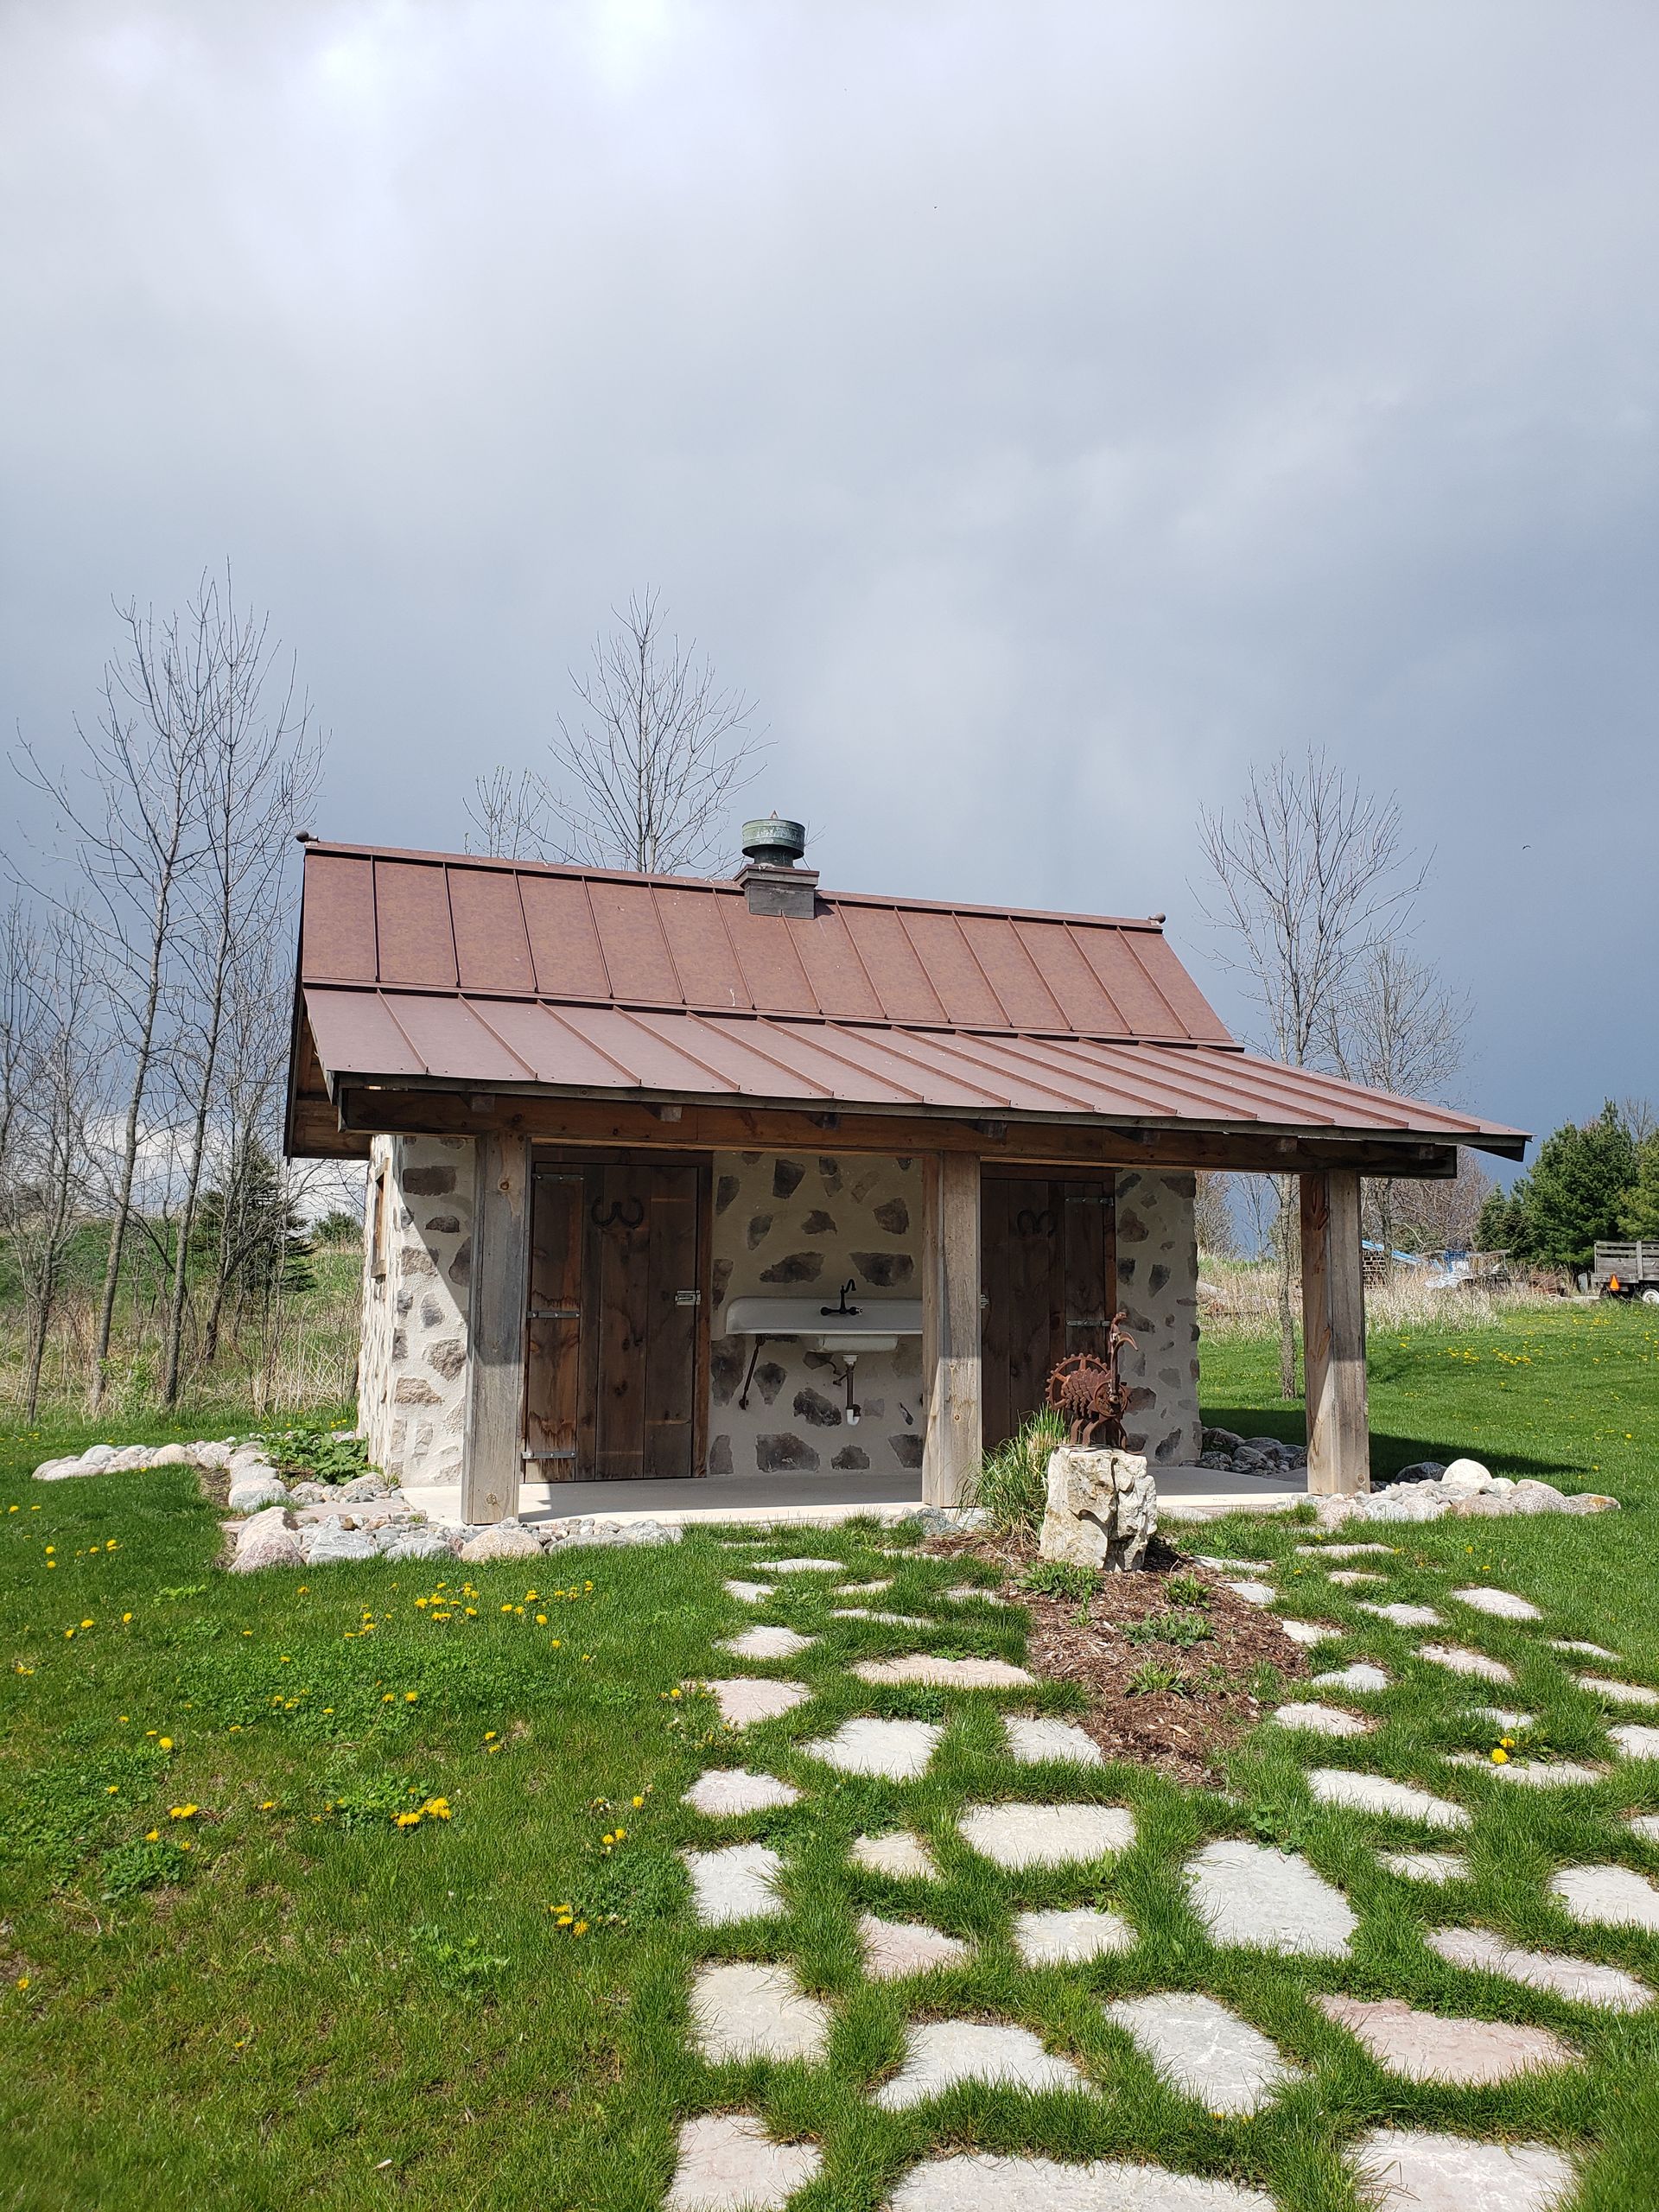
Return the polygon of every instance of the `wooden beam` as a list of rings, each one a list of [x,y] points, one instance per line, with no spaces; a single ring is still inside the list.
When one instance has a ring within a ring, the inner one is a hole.
[[[463,1092],[397,1087],[342,1087],[335,1111],[342,1132],[474,1135],[498,1128],[546,1143],[706,1150],[835,1151],[841,1154],[956,1154],[1065,1168],[1141,1167],[1297,1173],[1332,1167],[1400,1179],[1443,1179],[1456,1173],[1456,1146],[1416,1140],[1346,1141],[1340,1139],[1090,1123],[969,1122],[918,1115],[842,1114],[832,1134],[821,1126],[823,1117],[788,1109],[684,1104],[680,1121],[664,1124],[656,1103],[572,1099],[549,1094],[497,1093],[484,1105]],[[309,1126],[296,1109],[296,1127]]]
[[[1359,1178],[1351,1173],[1304,1173],[1300,1186],[1301,1256],[1304,1310],[1304,1361],[1310,1493],[1322,1495],[1350,1495],[1370,1489]]]
[[[949,1506],[961,1501],[979,1470],[982,1447],[980,1273],[980,1167],[977,1159],[960,1154],[929,1154],[924,1159],[923,1348],[925,1423],[922,1494],[925,1503]]]
[[[492,1523],[517,1513],[523,1467],[524,1413],[531,1237],[531,1147],[524,1137],[493,1132],[480,1136],[476,1144],[461,1511],[467,1522]]]

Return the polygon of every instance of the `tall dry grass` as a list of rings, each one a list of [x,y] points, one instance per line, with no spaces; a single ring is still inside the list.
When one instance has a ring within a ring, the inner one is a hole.
[[[1366,1283],[1365,1302],[1368,1327],[1374,1330],[1444,1330],[1449,1332],[1482,1326],[1505,1314],[1556,1307],[1562,1302],[1559,1289],[1518,1282],[1493,1288],[1430,1287],[1418,1271],[1397,1268],[1388,1279]],[[1217,1341],[1278,1337],[1278,1274],[1272,1262],[1243,1262],[1202,1255],[1199,1267],[1199,1319],[1202,1336]],[[1300,1283],[1294,1293],[1300,1313]]]

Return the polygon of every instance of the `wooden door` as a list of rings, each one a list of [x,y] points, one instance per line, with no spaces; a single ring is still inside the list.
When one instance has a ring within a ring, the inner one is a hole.
[[[1116,1299],[1114,1181],[1109,1178],[1054,1178],[1033,1171],[985,1173],[982,1197],[982,1377],[984,1444],[988,1450],[1013,1435],[1024,1420],[1042,1403],[1048,1374],[1061,1358],[1078,1351],[1104,1352]]]
[[[699,1165],[614,1159],[537,1166],[532,1224],[526,1452],[546,1480],[690,1477],[702,1472],[706,1311],[703,1281],[706,1168]]]

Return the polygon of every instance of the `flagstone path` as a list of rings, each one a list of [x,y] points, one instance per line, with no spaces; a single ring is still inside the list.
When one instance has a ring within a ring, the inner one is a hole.
[[[704,1961],[689,1991],[689,2037],[707,2065],[825,2064],[842,1999],[803,1982],[792,1960],[796,1882],[791,1870],[842,1792],[889,1794],[889,1821],[841,1847],[858,1903],[849,1916],[861,1976],[906,2005],[901,2036],[861,2078],[870,2113],[909,2113],[967,2086],[1099,2102],[1104,2067],[1151,2069],[1171,2093],[1219,2120],[1240,2120],[1318,2077],[1330,2042],[1300,2042],[1279,2010],[1259,2025],[1247,1990],[1159,1986],[1162,1923],[1147,1910],[1144,1853],[1163,1853],[1208,1942],[1221,1951],[1338,1962],[1353,1956],[1362,1915],[1331,1876],[1317,1830],[1307,1851],[1215,1832],[1215,1797],[1179,1855],[1124,1802],[1096,1802],[1106,1758],[1087,1730],[1052,1712],[996,1713],[976,1694],[1038,1690],[1038,1678],[1014,1657],[905,1650],[837,1666],[826,1623],[963,1633],[958,1606],[973,1603],[1018,1618],[1017,1599],[965,1583],[943,1586],[938,1563],[904,1553],[908,1612],[868,1606],[898,1576],[849,1580],[850,1559],[776,1558],[722,1584],[735,1606],[766,1607],[787,1577],[841,1578],[791,1593],[795,1626],[763,1619],[715,1640],[723,1654],[776,1670],[684,1684],[713,1698],[728,1730],[778,1726],[784,1773],[766,1751],[698,1774],[680,1801],[700,1821],[757,1822],[760,1837],[682,1850],[692,1920],[710,1936],[772,1955]],[[1307,1987],[1302,2002],[1397,2081],[1456,2091],[1578,2069],[1586,2062],[1568,2026],[1497,2018],[1522,1986],[1592,2014],[1644,2012],[1659,1993],[1623,1966],[1516,1945],[1498,1929],[1448,1925],[1421,1931],[1422,1946],[1459,1980],[1455,1999],[1378,1993],[1372,1951],[1361,1994]],[[1395,1688],[1395,1666],[1358,1656],[1316,1672],[1268,1715],[1314,1810],[1383,1824],[1370,1847],[1377,1867],[1446,1912],[1484,1860],[1460,1851],[1382,1847],[1390,1827],[1476,1831],[1500,1794],[1462,1783],[1467,1805],[1388,1772],[1390,1709],[1352,1710],[1324,1693],[1383,1701]],[[1270,2196],[1235,2179],[1122,2159],[1069,2160],[1031,2154],[924,2151],[886,2187],[886,2212],[1278,2212]],[[1553,2144],[1490,2140],[1471,2130],[1372,2126],[1342,2152],[1364,2202],[1383,2191],[1389,2212],[1553,2212],[1575,2185],[1573,2162]],[[824,2172],[824,2149],[753,2095],[751,2108],[683,2120],[664,2212],[764,2212],[788,2206]],[[1659,1724],[1617,1719],[1617,1708],[1659,1708],[1659,1688],[1561,1667],[1561,1681],[1612,1711],[1608,1761],[1461,1750],[1414,1754],[1535,1790],[1604,1788],[1625,1763],[1659,1759]],[[927,1976],[941,1995],[995,1967],[1002,1944],[1041,1987],[1107,1976],[1098,2015],[1116,2057],[1083,2028],[1040,2030],[1006,1995],[927,2010]],[[1535,1896],[1598,1931],[1659,1934],[1659,1882],[1628,1866],[1558,1866]],[[1511,1683],[1515,1667],[1471,1645],[1415,1640],[1407,1655],[1468,1681]],[[1446,1591],[1446,1601],[1501,1624],[1510,1639],[1544,1619],[1539,1605],[1484,1583]],[[1280,1561],[1205,1560],[1249,1605],[1276,1608]],[[1445,1626],[1435,1605],[1349,1598],[1350,1607],[1398,1633]],[[1522,1738],[1536,1716],[1503,1706],[1469,1705],[1460,1722]],[[928,1718],[846,1713],[852,1684],[921,1705]],[[1310,1647],[1365,1632],[1273,1612],[1287,1637]],[[1302,1558],[1399,1560],[1387,1544],[1297,1545]],[[1304,1737],[1335,1746],[1375,1736],[1363,1766],[1322,1764]],[[1599,1645],[1541,1637],[1531,1649],[1620,1665]],[[1659,1845],[1659,1812],[1618,1815],[1634,1846]],[[1327,1574],[1346,1593],[1386,1579],[1367,1565]],[[1103,1903],[1127,1859],[1128,1913]],[[827,1708],[821,1728],[793,1717],[817,1694]],[[1001,1932],[982,1917],[992,1895],[1006,1897]],[[985,1614],[971,1632],[1015,1638]],[[969,1864],[980,1887],[952,1896]],[[1001,1792],[986,1760],[1005,1762]]]

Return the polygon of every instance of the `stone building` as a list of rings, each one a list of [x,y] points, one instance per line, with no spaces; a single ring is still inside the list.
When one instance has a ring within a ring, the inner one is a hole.
[[[1312,1485],[1352,1489],[1368,1481],[1358,1179],[1451,1174],[1459,1142],[1518,1156],[1520,1132],[1263,1060],[1236,1045],[1166,943],[1160,918],[1111,919],[820,893],[792,824],[750,824],[749,861],[734,882],[673,879],[313,842],[308,845],[287,1139],[291,1154],[368,1158],[360,1421],[376,1462],[407,1483],[461,1481],[469,1519],[515,1510],[521,1484],[761,1478],[794,1482],[802,1497],[957,1497],[982,1456],[1033,1410],[1058,1359],[1103,1348],[1114,1314],[1128,1326],[1128,1442],[1161,1469],[1191,1465],[1200,1452],[1194,1171],[1207,1167],[1301,1177]]]

